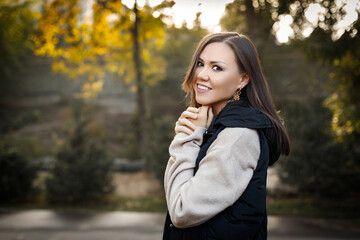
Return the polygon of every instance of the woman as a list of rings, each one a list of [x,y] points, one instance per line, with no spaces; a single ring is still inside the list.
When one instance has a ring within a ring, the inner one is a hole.
[[[191,98],[190,107],[182,113],[175,127],[176,135],[169,148],[170,156],[164,176],[164,184],[168,210],[163,239],[199,240],[204,239],[267,239],[266,184],[267,167],[275,162],[281,153],[286,156],[290,153],[289,139],[285,128],[274,107],[260,64],[257,52],[253,44],[246,36],[231,32],[211,34],[203,38],[194,54],[190,67],[183,83],[183,88]]]

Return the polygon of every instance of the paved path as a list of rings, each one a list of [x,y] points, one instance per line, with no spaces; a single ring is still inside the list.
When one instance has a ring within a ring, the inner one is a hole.
[[[117,212],[99,213],[65,213],[46,210],[30,210],[26,211],[8,212],[0,211],[0,240],[97,240],[101,239],[112,240],[161,240],[164,218],[164,214],[154,213]],[[339,240],[360,239],[360,219],[352,220],[289,217],[269,216],[269,223],[268,227],[269,235],[269,240],[298,240],[302,239],[321,240],[326,239]]]

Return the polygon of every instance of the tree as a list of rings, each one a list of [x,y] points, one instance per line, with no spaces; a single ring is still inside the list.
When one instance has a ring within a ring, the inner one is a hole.
[[[80,76],[86,76],[88,80],[83,87],[83,97],[91,97],[101,90],[104,75],[108,72],[115,72],[128,84],[132,86],[132,90],[137,92],[137,110],[139,129],[139,141],[142,145],[142,157],[145,158],[146,146],[146,128],[145,124],[147,112],[145,108],[143,87],[154,84],[163,79],[165,61],[156,53],[164,45],[164,25],[163,20],[166,16],[162,13],[164,8],[169,8],[175,3],[171,1],[164,1],[160,4],[152,8],[147,4],[140,10],[135,3],[133,10],[128,8],[119,0],[106,1],[98,0],[92,5],[92,20],[85,17],[81,20],[82,6],[78,0],[57,0],[48,2],[44,7],[43,13],[39,19],[39,31],[33,38],[37,46],[36,54],[54,58],[53,70],[76,79]],[[155,12],[159,13],[159,17],[154,17]]]
[[[47,193],[47,197],[50,202],[57,203],[66,203],[75,204],[91,202],[103,200],[105,196],[113,191],[111,170],[113,162],[107,158],[103,145],[96,136],[92,133],[91,128],[92,122],[90,116],[89,107],[81,100],[73,101],[72,108],[72,121],[68,130],[68,135],[63,144],[58,151],[55,163],[50,172],[52,177],[46,180]]]
[[[288,159],[281,159],[279,167],[279,174],[283,182],[296,187],[300,195],[305,196],[340,198],[348,197],[357,192],[353,187],[360,179],[355,166],[349,164],[352,158],[351,153],[347,150],[345,145],[334,141],[331,130],[331,111],[322,105],[325,98],[319,97],[311,99],[311,104],[305,104],[294,101],[290,101],[286,103],[285,117],[292,142],[292,153]]]
[[[193,53],[202,37],[208,33],[206,29],[201,28],[198,15],[197,23],[193,29],[189,29],[184,26],[180,28],[176,28],[175,26],[171,26],[166,29],[166,39],[164,47],[161,51],[161,54],[167,63],[165,73],[165,78],[163,82],[153,87],[149,88],[148,101],[148,107],[150,110],[151,116],[148,123],[150,127],[149,132],[149,156],[150,160],[149,165],[150,169],[160,181],[163,181],[163,174],[165,170],[166,162],[169,156],[168,147],[174,136],[174,125],[176,120],[187,105],[185,98],[185,92],[180,88],[183,81]]]
[[[36,177],[36,166],[27,159],[16,149],[12,146],[8,146],[7,142],[0,142],[0,202],[25,202],[28,198],[34,189],[33,186],[33,182]]]
[[[292,24],[294,35],[290,43],[303,51],[309,59],[316,61],[328,69],[328,77],[326,88],[329,93],[324,101],[324,106],[331,110],[332,114],[331,121],[332,137],[335,142],[342,144],[344,154],[340,156],[342,160],[338,167],[354,174],[348,174],[348,178],[357,179],[350,176],[358,176],[360,167],[360,100],[358,92],[360,91],[360,47],[360,38],[359,34],[360,28],[360,21],[359,17],[360,9],[360,5],[353,1],[342,2],[330,0],[323,1],[302,1],[302,3],[295,1],[282,1],[282,14],[290,14],[294,20]],[[355,21],[348,24],[347,28],[342,30],[340,26],[346,15],[352,9],[357,16]],[[311,7],[320,9],[318,18],[311,22],[308,18],[307,13]],[[304,30],[309,28],[312,32],[308,37],[304,36]],[[353,185],[350,182],[348,186]],[[348,7],[353,4],[351,8]]]
[[[315,193],[321,196],[332,195],[345,191],[357,180],[356,175],[359,165],[358,140],[355,128],[359,119],[358,110],[360,101],[355,93],[359,91],[358,84],[359,74],[359,42],[357,22],[353,23],[340,38],[335,37],[338,30],[336,25],[344,15],[345,5],[338,6],[336,1],[288,1],[284,0],[274,1],[256,1],[236,0],[232,3],[227,5],[225,14],[221,21],[222,25],[227,30],[245,33],[253,39],[258,49],[263,64],[264,70],[277,105],[281,106],[282,113],[285,117],[285,123],[288,127],[293,150],[289,158],[280,162],[282,179],[306,192]],[[286,45],[275,44],[274,31],[276,23],[284,14],[290,14],[293,19],[292,27],[294,31],[293,40]],[[314,26],[307,19],[306,12],[312,3],[324,7],[323,16]],[[331,189],[334,184],[333,179],[343,179],[344,176],[355,181],[338,181],[335,189]],[[315,29],[307,39],[302,33],[311,26]],[[333,111],[332,120],[329,112],[324,106]],[[334,170],[333,165],[342,165]],[[349,141],[345,144],[344,135]]]
[[[220,23],[223,28],[229,31],[235,31],[241,33],[246,34],[254,41],[257,48],[260,48],[270,40],[271,41],[273,37],[271,33],[272,27],[276,19],[278,6],[277,1],[246,0],[235,0],[234,2],[227,4],[224,16],[221,18]]]
[[[234,31],[249,36],[254,43],[258,51],[261,60],[265,75],[269,83],[270,89],[276,94],[275,97],[278,103],[284,100],[285,96],[294,95],[294,92],[289,93],[289,87],[284,92],[284,82],[286,81],[288,85],[292,84],[296,75],[291,74],[290,78],[281,63],[294,65],[292,64],[302,57],[282,46],[278,46],[275,42],[275,39],[272,31],[272,27],[276,20],[278,5],[276,1],[269,1],[235,0],[235,1],[226,5],[226,9],[224,14],[220,21],[222,28],[228,31]]]
[[[31,1],[23,1],[17,0],[13,1],[7,0],[0,0],[0,61],[1,89],[2,93],[6,93],[7,85],[8,81],[11,81],[13,75],[22,70],[25,61],[30,56],[32,56],[33,44],[29,37],[34,32],[35,17],[34,13],[30,9]]]
[[[350,11],[348,5],[353,4],[354,11],[360,14],[360,5],[356,5],[355,1],[341,2],[330,0],[324,1],[303,1],[301,5],[296,1],[283,1],[283,13],[291,14],[294,20],[292,24],[294,35],[293,44],[304,50],[309,59],[313,59],[330,68],[329,79],[329,87],[332,93],[326,101],[326,106],[332,110],[333,114],[332,126],[335,134],[339,140],[346,138],[353,139],[350,141],[360,140],[360,101],[357,93],[360,89],[359,81],[360,79],[360,60],[359,62],[360,52],[359,48],[360,40],[359,32],[360,28],[360,21],[359,17],[353,22],[349,24],[343,33],[339,26],[344,19],[346,12]],[[306,13],[310,8],[315,6],[320,9],[319,16],[314,23],[309,21]],[[304,37],[303,32],[307,28],[313,29],[309,37]]]

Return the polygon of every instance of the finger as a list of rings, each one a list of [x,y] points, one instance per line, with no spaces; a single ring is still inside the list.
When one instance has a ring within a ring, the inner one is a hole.
[[[202,117],[205,117],[205,120],[207,118],[207,114],[208,112],[209,106],[202,106],[200,109],[199,115]]]
[[[185,133],[189,135],[190,135],[194,132],[188,128],[184,126],[176,126],[175,129],[176,134],[180,133],[181,132]]]
[[[177,127],[181,126],[181,125],[179,121],[176,121],[174,129],[177,135],[177,129],[176,131]]]
[[[185,110],[187,111],[195,113],[198,113],[199,112],[199,108],[191,107],[189,107]]]
[[[196,126],[195,124],[188,119],[184,118],[185,119],[180,119],[179,122],[180,124],[189,128],[192,130],[195,130]]]
[[[184,111],[180,117],[180,118],[184,118],[197,119],[198,117],[198,113],[188,112],[190,111]]]

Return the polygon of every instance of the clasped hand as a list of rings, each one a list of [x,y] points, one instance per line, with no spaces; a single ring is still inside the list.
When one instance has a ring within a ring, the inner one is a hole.
[[[198,108],[192,107],[188,107],[181,115],[176,123],[175,129],[175,133],[177,134],[181,132],[183,132],[190,135],[193,131],[194,132],[196,127],[201,127],[208,128],[210,124],[214,117],[213,112],[211,107],[207,106],[203,106]]]

